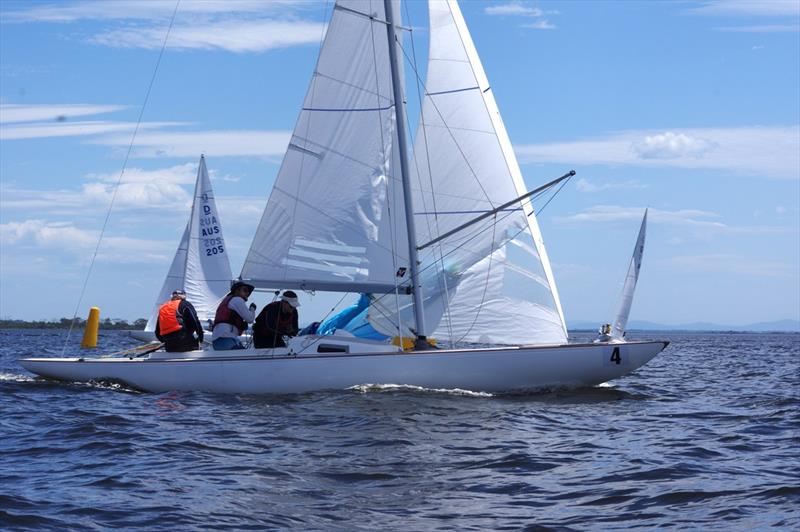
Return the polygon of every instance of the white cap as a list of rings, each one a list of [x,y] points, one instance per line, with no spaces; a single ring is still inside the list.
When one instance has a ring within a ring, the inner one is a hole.
[[[298,298],[294,297],[281,296],[282,300],[287,302],[294,308],[296,308],[300,306],[300,304]]]

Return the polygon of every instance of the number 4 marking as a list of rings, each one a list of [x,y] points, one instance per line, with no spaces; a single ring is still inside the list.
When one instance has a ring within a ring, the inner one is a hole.
[[[619,347],[614,347],[610,360],[612,362],[616,363],[617,365],[621,364],[621,360],[620,351]]]

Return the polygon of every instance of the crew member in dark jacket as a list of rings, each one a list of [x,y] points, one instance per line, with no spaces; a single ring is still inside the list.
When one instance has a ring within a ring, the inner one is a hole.
[[[255,348],[263,348],[286,347],[283,336],[296,336],[299,331],[297,309],[300,305],[296,294],[292,291],[285,291],[279,300],[275,301],[264,307],[256,318],[253,328],[253,340]]]
[[[166,352],[185,352],[199,349],[199,345],[203,340],[203,329],[192,304],[186,300],[186,293],[179,289],[173,292],[171,300],[160,306],[155,331],[156,337],[164,343]]]

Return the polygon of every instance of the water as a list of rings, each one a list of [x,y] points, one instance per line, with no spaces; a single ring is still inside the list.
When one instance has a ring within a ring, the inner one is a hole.
[[[669,348],[641,370],[604,387],[519,397],[386,387],[292,396],[230,396],[201,393],[145,394],[110,385],[58,384],[33,378],[14,363],[20,355],[59,354],[65,331],[0,330],[0,528],[65,530],[122,528],[135,530],[264,529],[281,528],[343,530],[408,529],[414,530],[597,529],[669,527],[707,530],[800,529],[800,397],[800,334],[648,334],[673,340]],[[100,344],[111,351],[134,345],[119,332],[103,333]]]

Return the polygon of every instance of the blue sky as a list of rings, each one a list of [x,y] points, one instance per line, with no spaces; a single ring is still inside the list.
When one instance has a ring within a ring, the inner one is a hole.
[[[578,173],[539,217],[567,320],[610,321],[644,209],[650,207],[648,240],[632,318],[673,324],[702,321],[736,324],[800,317],[800,5],[796,0],[682,2],[461,2],[461,6],[490,81],[528,184],[532,188],[573,168]],[[199,155],[205,152],[235,273],[241,267],[307,87],[330,6],[330,2],[182,0],[79,313],[96,304],[106,317],[133,319],[147,316],[186,223]],[[49,319],[73,315],[175,3],[171,1],[3,2],[0,6],[0,311],[2,318]],[[407,8],[419,57],[424,59],[426,12],[423,2],[411,1]],[[303,321],[321,317],[339,297],[301,294]]]

